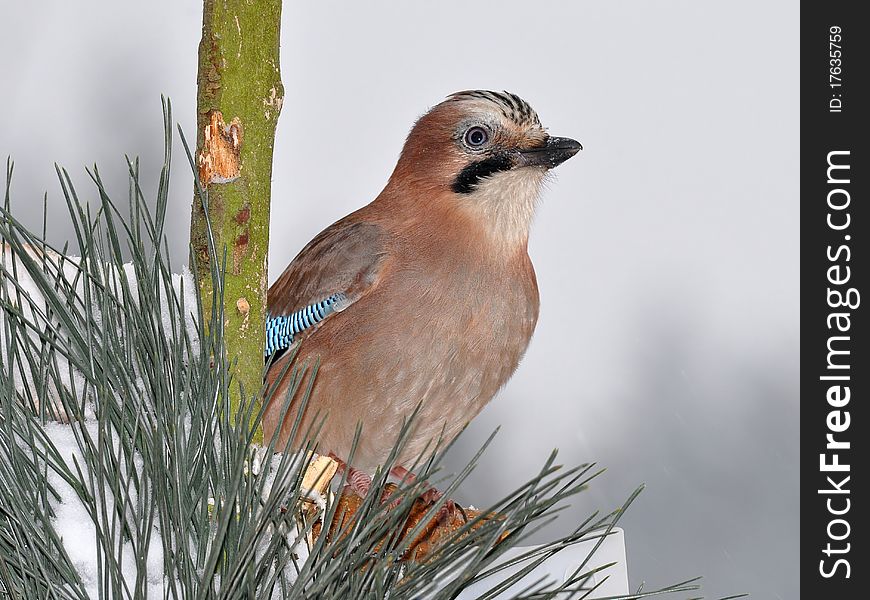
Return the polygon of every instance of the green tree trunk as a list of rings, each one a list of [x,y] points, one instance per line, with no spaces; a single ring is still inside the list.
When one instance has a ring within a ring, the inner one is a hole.
[[[247,396],[258,393],[262,385],[265,315],[266,307],[271,178],[275,130],[284,95],[279,66],[281,0],[204,0],[202,37],[199,48],[197,114],[197,159],[201,183],[208,191],[208,213],[219,259],[226,252],[224,308],[225,337],[228,359],[236,363],[233,410],[237,412],[240,398],[236,394],[241,383]],[[214,298],[205,214],[199,198],[194,198],[191,219],[191,241],[206,322],[210,319]]]

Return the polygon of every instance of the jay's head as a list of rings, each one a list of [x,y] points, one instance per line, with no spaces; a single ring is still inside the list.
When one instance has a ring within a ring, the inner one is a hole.
[[[410,132],[389,186],[422,211],[432,202],[445,203],[470,218],[478,221],[486,231],[505,243],[525,243],[536,203],[549,170],[575,155],[583,147],[573,139],[549,136],[536,113],[524,100],[509,92],[464,91],[453,94],[421,117]]]

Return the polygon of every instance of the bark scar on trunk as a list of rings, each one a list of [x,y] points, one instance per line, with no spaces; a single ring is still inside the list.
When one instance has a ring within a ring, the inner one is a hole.
[[[227,126],[221,112],[217,110],[210,110],[208,114],[208,123],[204,129],[203,147],[198,156],[199,175],[201,184],[205,187],[212,183],[226,183],[236,180],[240,175],[240,152],[243,135],[243,128],[240,120],[236,116]]]
[[[249,231],[247,227],[241,231],[234,242],[232,253],[233,257],[233,273],[237,275],[241,273],[242,262],[246,257],[249,247]]]

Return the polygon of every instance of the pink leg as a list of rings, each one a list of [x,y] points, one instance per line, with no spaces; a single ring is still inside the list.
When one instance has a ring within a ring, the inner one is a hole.
[[[435,516],[435,520],[439,523],[443,523],[453,516],[458,508],[464,516],[464,512],[454,500],[448,498],[439,509]],[[442,494],[436,490],[433,489],[429,491],[433,491],[438,494],[438,499],[441,499]]]
[[[435,519],[440,523],[446,520],[450,516],[454,514],[458,506],[452,499],[447,499],[436,514]],[[390,474],[402,480],[413,484],[418,478],[403,466],[397,465],[391,469]],[[420,498],[424,503],[429,504],[439,501],[444,495],[434,487],[430,487],[427,491],[422,494]]]
[[[415,475],[404,467],[399,465],[395,465],[390,471],[390,474],[395,477],[402,480],[406,481],[410,483],[414,483],[417,479]]]
[[[402,466],[398,465],[391,469],[390,474],[395,477],[409,483],[415,483],[417,480],[417,476]],[[434,502],[440,499],[442,495],[438,490],[431,486],[427,491],[423,493],[420,497],[424,502],[429,503]]]
[[[349,466],[334,454],[331,451],[328,456],[339,463],[339,467],[342,471],[347,470],[347,483],[346,487],[348,488],[361,498],[364,498],[370,490],[372,481],[370,476],[366,473]]]

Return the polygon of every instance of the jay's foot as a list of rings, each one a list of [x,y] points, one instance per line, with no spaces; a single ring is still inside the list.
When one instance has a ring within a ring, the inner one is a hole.
[[[451,519],[456,515],[457,511],[461,514],[464,520],[467,521],[467,516],[463,508],[452,499],[446,499],[436,514],[435,519],[439,524],[443,523]],[[418,498],[427,506],[438,502],[442,499],[443,495],[440,491],[433,487],[431,487]],[[401,466],[394,466],[390,472],[391,475],[404,481],[411,483],[415,482],[417,478],[412,472]],[[399,501],[394,501],[397,506]]]
[[[361,498],[365,497],[371,488],[372,480],[368,474],[364,472],[349,466],[334,454],[331,451],[328,456],[338,463],[340,472],[347,471],[346,489],[349,489]]]
[[[331,452],[328,456],[339,463],[339,469],[347,471],[347,480],[346,487],[362,499],[369,493],[372,483],[371,477],[366,473],[349,466]],[[455,517],[457,512],[461,514],[464,520],[468,520],[464,509],[452,499],[446,499],[434,517],[435,521],[440,524],[448,521]],[[418,497],[427,507],[438,502],[443,498],[443,494],[433,486]],[[414,483],[417,479],[416,475],[401,466],[396,466],[391,469],[390,474],[404,482]],[[400,504],[400,499],[394,499],[388,505],[389,510],[395,508]],[[386,493],[381,502],[388,502],[391,496]]]

